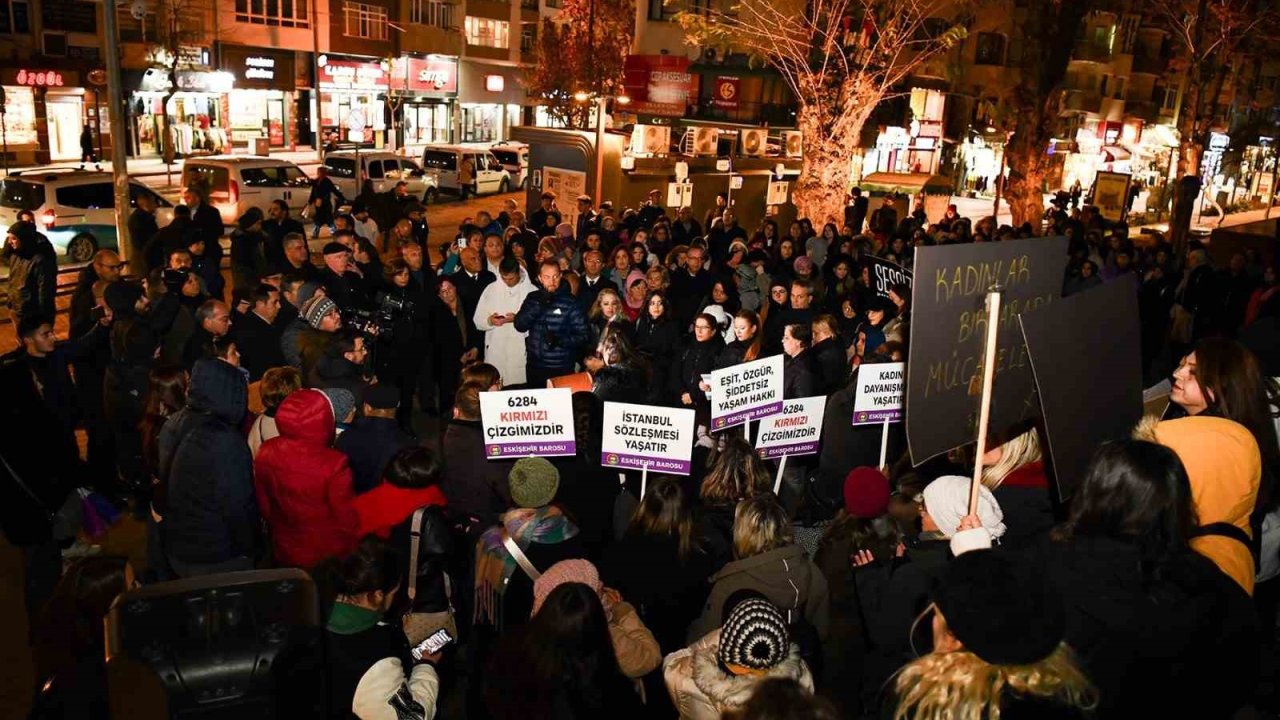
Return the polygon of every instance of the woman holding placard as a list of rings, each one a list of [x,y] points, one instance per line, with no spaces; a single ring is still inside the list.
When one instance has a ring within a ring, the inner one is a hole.
[[[672,313],[665,295],[657,293],[650,293],[647,299],[645,309],[636,325],[636,349],[651,365],[653,386],[660,389],[665,395],[670,386],[670,374],[672,361],[679,339],[679,330],[672,318]]]
[[[1037,431],[1034,427],[990,450],[983,457],[983,484],[991,491],[1003,510],[1009,530],[1002,543],[1015,548],[1022,548],[1032,545],[1047,533],[1055,523],[1048,478],[1045,472]]]
[[[708,425],[710,418],[710,400],[703,389],[702,376],[711,373],[715,367],[716,359],[724,347],[715,318],[706,312],[694,317],[694,336],[681,353],[672,377],[672,390],[680,406],[695,408],[698,425]]]

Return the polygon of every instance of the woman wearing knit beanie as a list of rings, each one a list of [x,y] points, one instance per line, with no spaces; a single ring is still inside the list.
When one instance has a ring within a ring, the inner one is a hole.
[[[738,710],[747,702],[758,685],[766,679],[777,678],[796,680],[807,692],[813,692],[813,680],[808,667],[801,658],[799,646],[792,641],[787,621],[781,610],[759,594],[751,591],[740,591],[727,598],[724,609],[725,623],[685,649],[673,653],[664,660],[663,671],[667,688],[682,720],[718,720],[724,713]]]
[[[1039,568],[1008,552],[977,549],[953,560],[932,596],[934,651],[907,664],[897,675],[892,687],[897,701],[893,719],[938,720],[945,718],[1031,717],[1086,718],[1099,701],[1097,691],[1078,666],[1073,652],[1065,642],[1066,624],[1061,604],[1050,590]]]

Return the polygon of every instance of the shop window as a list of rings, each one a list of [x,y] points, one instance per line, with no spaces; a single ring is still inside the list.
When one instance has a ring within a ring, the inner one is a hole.
[[[0,34],[26,34],[30,32],[30,7],[27,0],[0,0]]]
[[[437,0],[412,0],[410,7],[410,19],[412,23],[447,29],[455,27],[453,19],[454,4]]]
[[[114,208],[114,190],[111,183],[103,183],[67,186],[58,188],[56,192],[57,202],[61,206],[84,209],[101,209]]]
[[[235,0],[235,18],[237,22],[278,27],[309,28],[308,0]]]
[[[978,33],[975,58],[975,65],[1004,65],[1006,40],[1004,35],[997,33]]]
[[[345,36],[363,38],[375,40],[388,40],[388,10],[383,7],[348,1],[344,3],[345,31]]]
[[[472,16],[466,16],[465,21],[465,28],[467,44],[477,46],[504,49],[509,48],[509,22]]]

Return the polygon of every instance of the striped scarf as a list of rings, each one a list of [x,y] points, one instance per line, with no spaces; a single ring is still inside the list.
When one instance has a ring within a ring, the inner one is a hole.
[[[545,506],[540,508],[519,508],[511,510],[503,515],[498,525],[484,532],[477,544],[476,555],[475,620],[493,624],[496,619],[495,607],[500,596],[505,592],[508,581],[517,568],[517,562],[503,545],[504,536],[510,536],[522,551],[527,551],[531,544],[556,544],[578,535],[578,529],[556,506]]]

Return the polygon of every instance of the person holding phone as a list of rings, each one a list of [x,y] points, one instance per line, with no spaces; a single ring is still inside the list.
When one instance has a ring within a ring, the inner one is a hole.
[[[439,643],[433,653],[426,646],[416,652],[409,645],[398,618],[387,617],[404,583],[402,567],[395,554],[385,542],[371,536],[362,541],[354,553],[344,558],[330,558],[319,565],[315,573],[321,587],[329,589],[331,603],[326,630],[330,679],[330,707],[335,716],[359,717],[363,720],[397,720],[401,718],[431,718],[435,716],[440,681],[436,667],[442,656]]]

